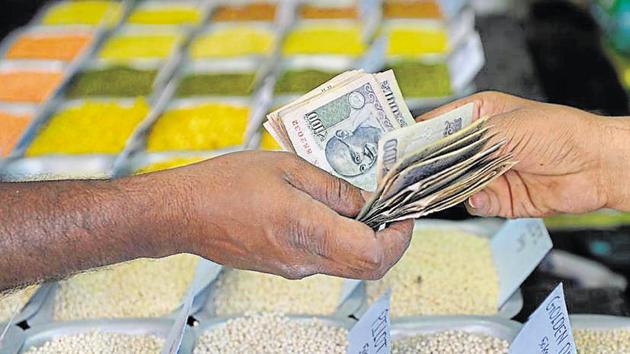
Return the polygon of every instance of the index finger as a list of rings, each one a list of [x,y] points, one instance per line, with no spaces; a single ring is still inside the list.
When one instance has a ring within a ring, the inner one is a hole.
[[[428,120],[470,103],[474,103],[473,120],[479,119],[480,117],[489,116],[512,111],[526,104],[528,100],[497,92],[488,91],[475,94],[452,102],[428,112],[416,118],[417,122]]]

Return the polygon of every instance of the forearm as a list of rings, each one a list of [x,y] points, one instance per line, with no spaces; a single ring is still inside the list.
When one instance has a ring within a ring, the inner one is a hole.
[[[50,278],[58,278],[83,270],[142,257],[155,257],[178,252],[178,243],[166,241],[172,227],[168,219],[169,211],[173,212],[173,205],[161,198],[159,182],[142,179],[151,177],[138,177],[114,181],[71,181],[28,183],[0,183],[0,283],[0,291]]]
[[[602,164],[602,182],[607,191],[607,203],[606,207],[624,211],[630,211],[630,185],[629,181],[630,175],[630,118],[606,118],[599,121],[599,128],[602,136],[600,153]]]

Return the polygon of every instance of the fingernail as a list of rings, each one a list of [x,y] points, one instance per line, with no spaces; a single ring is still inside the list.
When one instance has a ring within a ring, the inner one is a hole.
[[[481,212],[487,209],[489,201],[489,198],[486,192],[482,191],[475,194],[469,198],[469,203],[471,207],[477,211]]]

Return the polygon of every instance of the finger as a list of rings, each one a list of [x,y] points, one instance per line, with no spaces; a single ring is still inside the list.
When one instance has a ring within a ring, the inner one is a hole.
[[[384,251],[383,261],[379,270],[373,275],[378,279],[380,278],[399,261],[409,246],[411,239],[414,226],[414,220],[405,220],[390,224],[385,229],[378,232],[376,237]]]
[[[331,175],[327,172],[312,165],[300,158],[295,157],[290,164],[290,168],[286,169],[285,173],[287,177],[287,181],[295,188],[309,195],[314,199],[324,204],[338,213],[347,217],[356,217],[367,200],[363,196],[361,190],[346,181]]]
[[[497,92],[488,91],[479,93],[457,100],[426,113],[416,118],[416,121],[422,121],[434,118],[438,116],[470,103],[476,104],[473,111],[473,120],[483,117],[511,111],[523,106],[530,101],[513,96]]]

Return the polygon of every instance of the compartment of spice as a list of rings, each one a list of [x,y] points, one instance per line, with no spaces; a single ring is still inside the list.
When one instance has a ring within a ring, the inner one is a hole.
[[[97,55],[99,59],[115,62],[124,62],[137,59],[160,59],[165,60],[172,56],[177,55],[187,33],[185,31],[169,26],[123,26],[103,43]]]
[[[613,229],[621,226],[630,225],[630,213],[609,209],[603,209],[598,211],[582,214],[564,214],[547,217],[545,217],[545,225],[551,230],[567,230],[602,229]]]
[[[126,62],[112,63],[105,61],[96,62],[88,65],[71,79],[65,93],[69,99],[88,98],[104,98],[108,97],[119,98],[145,96],[151,101],[155,101],[161,92],[165,83],[171,75],[175,65],[166,63],[162,60],[131,60]]]
[[[83,25],[94,26],[113,27],[120,22],[126,11],[129,6],[129,1],[86,0],[84,1],[66,1],[53,2],[41,9],[34,19],[33,23],[54,26]]]
[[[370,38],[365,38],[362,24],[358,21],[336,20],[304,20],[296,23],[289,29],[282,46],[282,52],[285,56],[308,55],[339,55],[357,57],[363,54],[368,46]]]
[[[294,57],[284,58],[281,64],[280,73],[277,79],[274,90],[277,95],[298,96],[307,92],[313,89],[341,73],[354,67],[355,63],[355,59],[351,57],[337,56],[300,56]],[[287,99],[281,99],[276,104],[280,104]]]
[[[223,151],[233,151],[241,148],[250,111],[250,99],[239,97],[199,97],[188,99],[179,99],[171,101],[164,110],[158,113],[156,119],[145,133],[138,137],[141,141],[138,145],[150,152],[189,151],[217,151],[216,153]]]
[[[189,55],[193,60],[213,58],[224,58],[245,57],[249,56],[256,57],[270,57],[274,49],[274,44],[276,40],[276,34],[273,27],[270,23],[262,22],[248,22],[246,23],[215,23],[206,28],[197,35],[192,41],[189,47]]]
[[[31,26],[12,32],[3,42],[0,48],[0,56],[6,59],[13,60],[49,60],[67,62],[72,62],[86,53],[94,44],[99,33],[93,29],[80,26],[66,26],[62,27],[48,26]]]
[[[480,226],[473,223],[452,222],[432,220],[418,220],[416,224],[411,244],[402,259],[379,281],[367,281],[367,293],[370,304],[388,289],[392,289],[391,313],[392,318],[431,315],[471,315],[496,316],[511,318],[519,312],[523,304],[521,293],[517,291],[503,303],[500,302],[501,287],[510,285],[501,283],[492,244],[493,229],[500,224],[490,227],[484,225]]]
[[[24,136],[28,128],[34,120],[37,113],[37,107],[33,105],[19,104],[0,104],[0,159],[9,156],[20,141]]]
[[[33,132],[34,138],[26,150],[26,156],[35,156],[61,154],[105,154],[114,155],[123,151],[128,139],[140,123],[149,114],[149,106],[144,98],[136,99],[100,99],[67,101],[59,104],[50,112],[37,132]]]
[[[199,25],[204,20],[209,9],[207,1],[178,1],[174,2],[152,1],[143,1],[133,8],[127,18],[127,23],[134,25],[168,25],[191,26]]]
[[[9,61],[5,60],[0,62],[0,91],[0,102],[39,104],[43,103],[53,96],[56,91],[63,83],[66,73],[66,67],[63,63],[50,61],[44,62],[20,61],[15,60]]]
[[[217,318],[203,322],[194,329],[195,343],[192,353],[197,354],[222,353],[251,353],[260,352],[263,347],[267,353],[312,353],[345,354],[348,346],[348,331],[352,325],[352,321],[335,318],[316,316],[288,316],[271,313],[261,313],[235,317]]]
[[[182,73],[174,96],[178,98],[183,98],[205,96],[239,96],[246,97],[252,95],[255,89],[257,74],[263,66],[264,59],[260,58],[243,57],[227,60],[209,60],[197,61],[189,63]]]
[[[467,0],[452,0],[448,1],[430,0],[383,0],[383,18],[388,19],[406,18],[409,19],[419,19],[435,21],[441,21],[449,19],[453,17],[466,6]]]
[[[257,272],[224,268],[222,272],[210,286],[210,294],[206,304],[200,313],[194,317],[202,321],[217,317],[239,315],[250,313],[271,312],[295,315],[317,315],[332,316],[344,319],[357,312],[361,307],[365,306],[365,285],[358,281],[323,275],[317,275],[299,280],[290,280],[274,275]]]
[[[448,354],[471,353],[500,354],[507,354],[511,343],[520,330],[521,324],[513,321],[492,317],[470,316],[450,316],[440,317],[425,316],[400,320],[393,320],[391,329],[392,343],[392,353],[399,354],[420,354],[439,353]]]
[[[19,354],[51,354],[56,353],[79,354],[91,352],[150,353],[160,353],[165,343],[170,330],[174,324],[174,320],[162,319],[122,319],[118,320],[78,321],[46,324],[32,327],[24,332],[24,337]],[[190,333],[185,333],[181,345],[180,351],[186,353],[191,351],[194,339]]]
[[[299,16],[304,19],[358,19],[360,15],[359,0],[306,0],[299,6]]]
[[[630,318],[624,317],[599,315],[581,314],[570,315],[571,323],[577,350],[581,354],[622,353],[626,353],[630,352]]]
[[[278,1],[268,0],[222,0],[216,3],[211,16],[211,20],[214,22],[251,21],[274,21],[279,7]]]
[[[53,180],[72,179],[94,179],[111,178],[114,159],[112,155],[91,155],[56,155],[33,157],[18,158],[9,160],[0,172],[0,181],[18,182]]]
[[[104,267],[85,273],[78,274],[57,282],[47,297],[40,311],[28,323],[43,324],[53,321],[70,321],[94,319],[139,318],[174,317],[181,305],[194,276],[196,267],[200,257],[188,254],[180,254],[158,259],[140,259]],[[205,296],[198,301],[195,311],[199,309],[206,300]]]

